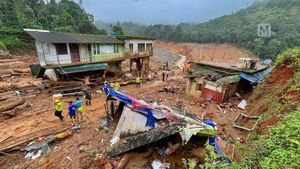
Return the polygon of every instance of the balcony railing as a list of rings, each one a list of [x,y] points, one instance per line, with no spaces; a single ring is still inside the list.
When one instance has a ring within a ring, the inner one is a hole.
[[[152,52],[136,52],[132,53],[134,52],[127,52],[129,51],[125,52],[125,57],[126,59],[130,59],[139,58],[152,56]]]

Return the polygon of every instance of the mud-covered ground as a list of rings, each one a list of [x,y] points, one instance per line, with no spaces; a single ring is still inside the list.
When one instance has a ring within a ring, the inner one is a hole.
[[[157,55],[151,58],[151,73],[156,77],[149,81],[144,81],[141,88],[136,88],[135,85],[122,86],[121,90],[138,98],[153,102],[162,102],[166,105],[173,107],[183,108],[187,111],[195,114],[201,118],[207,114],[212,114],[214,120],[218,126],[218,133],[225,141],[245,139],[247,137],[247,133],[237,130],[232,127],[235,118],[238,114],[236,106],[241,99],[235,98],[232,99],[230,107],[225,107],[226,112],[221,112],[215,103],[193,98],[185,94],[185,84],[184,73],[179,68],[175,67],[175,63],[180,59],[177,54],[186,54],[185,49],[189,50],[194,47],[194,44],[181,44],[164,44],[160,41],[154,46],[160,49]],[[105,148],[109,146],[109,142],[114,130],[114,123],[110,127],[109,132],[99,129],[99,125],[105,115],[104,105],[105,103],[103,94],[97,94],[96,90],[102,89],[100,85],[93,88],[93,98],[91,106],[85,106],[84,120],[81,124],[81,129],[76,131],[72,136],[50,144],[50,149],[48,153],[34,160],[26,159],[24,152],[17,151],[5,153],[0,156],[0,164],[1,168],[100,168],[101,159],[105,156]],[[12,71],[16,69],[28,70],[28,64],[36,62],[35,56],[12,56],[11,58],[7,58],[0,60],[0,65],[2,78],[0,80],[1,92],[19,90],[31,86],[30,92],[23,96],[29,106],[24,107],[22,110],[18,110],[14,116],[9,118],[3,118],[0,123],[0,147],[12,144],[23,139],[62,129],[71,125],[71,121],[67,117],[67,101],[71,100],[75,100],[75,97],[63,97],[65,122],[60,122],[54,115],[52,92],[40,91],[38,86],[41,81],[32,77],[25,71],[15,71],[24,73],[19,73],[14,76]],[[183,165],[180,158],[175,159],[179,153],[163,157],[158,155],[157,150],[152,150],[156,153],[149,153],[150,150],[145,150],[141,152],[133,152],[128,164],[126,168],[144,168],[150,165],[153,159],[174,163],[178,166]],[[172,61],[170,79],[166,82],[161,81],[161,67],[163,59],[168,50],[172,53],[167,55]],[[248,52],[237,52],[235,48],[225,46],[220,47],[226,49],[225,55],[219,59],[230,60],[232,65],[232,60],[237,61],[236,57],[241,57]],[[174,94],[158,91],[169,86],[177,87],[177,91]],[[224,149],[229,156],[238,154],[233,152],[230,144],[224,144]],[[110,168],[113,164],[121,159],[123,155],[113,160],[106,160],[106,168]],[[191,60],[191,55],[198,59],[198,54],[192,54],[197,52],[188,53],[189,57],[186,62]],[[40,92],[29,98],[32,93],[32,88]],[[206,45],[202,50],[208,49]],[[152,155],[147,155],[147,152]]]

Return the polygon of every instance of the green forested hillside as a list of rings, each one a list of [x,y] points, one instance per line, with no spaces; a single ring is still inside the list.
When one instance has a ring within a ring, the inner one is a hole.
[[[100,29],[107,30],[105,31],[110,32],[112,31],[112,27],[116,25],[121,27],[125,34],[127,35],[131,35],[135,34],[137,35],[144,34],[145,28],[148,26],[132,22],[108,22],[100,21],[100,20],[95,22],[95,25]]]
[[[263,58],[274,58],[282,51],[290,47],[300,46],[300,0],[261,0],[253,5],[234,14],[228,15],[200,24],[190,24],[168,25],[164,25],[160,24],[156,25],[151,25],[142,31],[144,35],[154,36],[158,38],[174,41],[195,42],[207,42],[228,43],[232,43],[252,50],[257,55]],[[271,24],[272,30],[272,36],[269,38],[259,38],[257,32],[257,25],[263,23],[267,23]]]
[[[93,23],[93,16],[87,13],[77,4],[72,1],[66,0],[62,0],[59,4],[52,0],[48,3],[42,0],[0,0],[0,48],[6,48],[13,52],[17,50],[21,51],[28,48],[33,43],[25,43],[18,40],[16,38],[21,32],[23,28],[44,29],[58,31],[74,32],[96,34],[106,34],[106,32],[97,28]]]

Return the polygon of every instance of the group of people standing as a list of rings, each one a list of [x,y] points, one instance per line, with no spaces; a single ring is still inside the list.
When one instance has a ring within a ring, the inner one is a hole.
[[[106,81],[104,83],[104,88],[107,87],[112,87],[114,90],[119,91],[121,87],[121,85],[117,82],[116,82],[111,85]],[[142,82],[140,77],[138,74],[135,78],[136,87],[139,88],[141,87],[141,82]]]
[[[84,103],[78,96],[75,101],[76,102],[70,101],[68,101],[69,106],[68,107],[68,115],[72,121],[73,126],[78,125],[79,122],[83,120],[83,111],[84,113],[83,105]],[[63,105],[61,100],[58,98],[57,97],[54,101],[54,105],[55,111],[54,115],[58,117],[62,122],[64,121],[64,117],[62,113],[63,109]],[[86,100],[86,105],[91,105],[91,93],[87,91],[83,93]]]

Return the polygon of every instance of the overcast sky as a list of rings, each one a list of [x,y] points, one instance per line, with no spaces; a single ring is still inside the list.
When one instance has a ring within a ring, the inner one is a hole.
[[[110,21],[129,21],[141,23],[146,24],[156,24],[160,23],[165,24],[176,24],[182,22],[190,22],[197,23],[202,22],[227,14],[238,11],[239,9],[244,8],[252,4],[255,0],[83,0],[85,9],[89,13],[94,14],[95,20]]]

